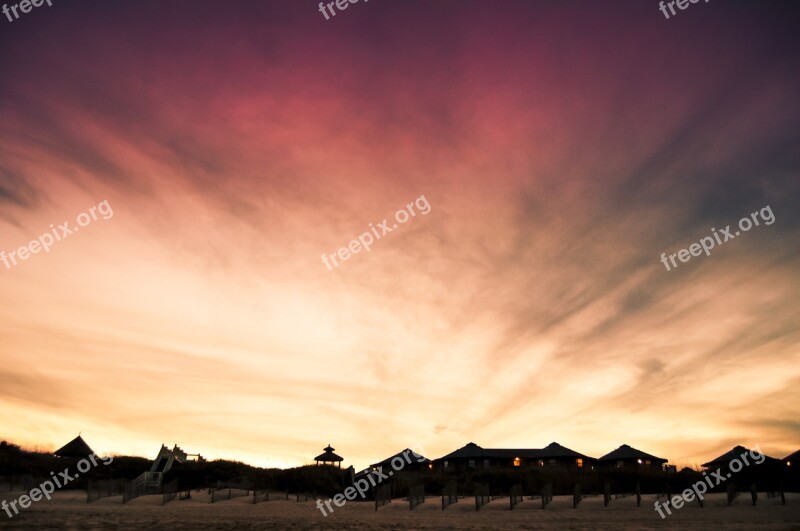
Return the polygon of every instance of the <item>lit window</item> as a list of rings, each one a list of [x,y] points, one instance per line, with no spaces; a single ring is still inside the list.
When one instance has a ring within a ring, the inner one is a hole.
[[[513,466],[515,467],[519,467],[521,464],[521,460],[519,457],[515,457],[513,461]]]
[[[538,460],[538,465],[543,467],[544,465],[545,464],[543,460]]]
[[[429,463],[428,466],[429,469],[433,469],[433,464],[431,463]]]
[[[651,461],[649,460],[645,460],[645,464],[647,465],[651,465]]]
[[[787,461],[787,466],[791,466],[791,461]]]
[[[581,458],[577,458],[576,461],[577,467],[581,468],[584,466],[583,459]]]
[[[639,459],[637,460],[638,464],[642,464],[642,459]]]

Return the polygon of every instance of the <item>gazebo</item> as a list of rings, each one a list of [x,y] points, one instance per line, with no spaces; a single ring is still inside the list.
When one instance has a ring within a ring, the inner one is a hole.
[[[333,452],[335,449],[329,445],[324,448],[324,453],[317,456],[315,459],[317,465],[323,465],[327,464],[333,466],[337,466],[341,469],[341,463],[344,459]]]

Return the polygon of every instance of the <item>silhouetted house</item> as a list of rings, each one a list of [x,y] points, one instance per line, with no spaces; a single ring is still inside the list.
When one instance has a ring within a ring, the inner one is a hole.
[[[599,464],[617,469],[626,469],[637,470],[641,468],[662,470],[665,464],[668,460],[651,455],[625,444],[599,458]]]
[[[772,457],[767,456],[758,452],[754,452],[742,446],[735,446],[733,449],[710,461],[701,465],[708,471],[715,471],[719,468],[724,474],[730,471],[731,475],[739,473],[744,469],[753,470],[756,468],[765,469],[778,469],[782,464],[780,460]],[[739,465],[731,466],[734,461],[738,461]]]
[[[570,468],[593,468],[597,463],[597,459],[589,457],[562,446],[554,442],[540,450],[540,456],[536,463],[540,466],[560,466]]]
[[[412,450],[406,449],[377,463],[370,465],[370,470],[399,470],[416,471],[428,468],[431,462],[428,458],[420,455],[414,454]]]
[[[93,454],[94,454],[93,450],[88,445],[80,435],[53,453],[57,457],[81,459]]]
[[[333,452],[336,450],[329,445],[324,448],[324,453],[317,456],[315,459],[317,465],[323,464],[323,465],[327,464],[333,466],[337,466],[341,468],[341,463],[344,459]]]
[[[795,469],[800,469],[800,450],[787,456],[782,460],[785,466]]]
[[[439,470],[446,471],[456,471],[497,467],[536,467],[557,466],[571,468],[593,468],[596,460],[562,446],[554,442],[542,449],[485,449],[471,442],[461,448],[433,461],[434,466]]]
[[[800,450],[787,456],[782,460],[783,468],[780,475],[781,476],[783,485],[787,490],[796,492],[800,487]]]

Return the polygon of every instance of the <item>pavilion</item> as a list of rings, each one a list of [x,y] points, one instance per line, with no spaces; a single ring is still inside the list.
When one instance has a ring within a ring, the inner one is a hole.
[[[341,469],[341,463],[344,459],[333,452],[335,449],[329,445],[324,448],[324,453],[317,456],[315,459],[317,465],[323,465],[327,464],[333,466],[337,466]]]

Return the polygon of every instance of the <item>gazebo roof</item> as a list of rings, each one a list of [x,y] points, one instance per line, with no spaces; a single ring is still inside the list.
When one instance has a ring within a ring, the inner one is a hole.
[[[324,448],[324,453],[319,455],[315,457],[315,461],[322,462],[339,462],[343,461],[343,458],[334,453],[334,449],[329,445]]]

